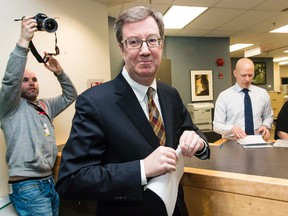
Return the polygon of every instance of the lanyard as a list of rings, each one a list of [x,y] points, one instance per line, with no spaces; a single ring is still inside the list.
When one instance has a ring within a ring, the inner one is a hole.
[[[30,101],[27,101],[29,105],[30,105],[41,115],[45,115],[49,120],[52,126],[54,127],[51,120],[49,116],[42,107],[39,106]]]

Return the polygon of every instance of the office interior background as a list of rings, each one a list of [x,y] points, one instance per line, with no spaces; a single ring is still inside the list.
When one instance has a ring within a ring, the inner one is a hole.
[[[1,31],[0,70],[0,76],[2,80],[9,55],[20,37],[20,23],[13,21],[25,15],[35,15],[40,12],[44,13],[48,16],[56,19],[58,23],[57,37],[60,54],[57,58],[74,83],[79,94],[89,87],[89,82],[94,81],[105,82],[117,76],[123,66],[123,60],[113,32],[113,24],[116,16],[123,10],[129,7],[139,5],[145,5],[153,7],[163,13],[173,4],[196,6],[205,6],[209,8],[193,22],[187,25],[184,30],[167,30],[163,53],[163,57],[169,68],[169,73],[162,76],[168,76],[172,86],[178,89],[184,104],[191,103],[191,70],[212,70],[213,82],[213,99],[208,102],[215,103],[219,93],[234,84],[233,69],[238,58],[244,57],[244,49],[237,52],[230,53],[229,46],[235,43],[251,43],[255,44],[252,48],[260,46],[263,53],[250,58],[255,62],[264,62],[266,66],[266,83],[258,85],[270,91],[280,91],[281,78],[288,77],[288,66],[280,66],[278,62],[273,62],[273,58],[286,56],[284,52],[288,47],[288,34],[273,34],[269,33],[273,28],[288,24],[287,3],[281,0],[188,0],[176,1],[154,0],[150,1],[84,0],[29,0],[23,1],[17,0],[1,1],[0,11],[2,16],[0,24]],[[38,63],[30,52],[27,66],[37,72],[40,85],[40,97],[48,97],[58,95],[61,91],[55,78],[43,65]],[[57,144],[64,144],[68,137],[74,112],[74,104],[54,120]],[[5,143],[2,131],[0,129],[0,199],[7,196],[8,171],[5,159]],[[40,54],[45,51],[54,52],[55,34],[38,31],[33,38],[34,44]],[[218,67],[216,59],[224,59],[224,65]]]

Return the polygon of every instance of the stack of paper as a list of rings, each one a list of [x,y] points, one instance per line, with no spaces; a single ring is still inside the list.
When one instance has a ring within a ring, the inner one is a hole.
[[[271,143],[265,141],[261,135],[247,135],[245,138],[239,139],[236,141],[240,144],[245,148],[259,148],[268,147],[272,147]]]
[[[288,140],[283,140],[280,139],[276,140],[276,141],[273,146],[274,147],[288,147]]]

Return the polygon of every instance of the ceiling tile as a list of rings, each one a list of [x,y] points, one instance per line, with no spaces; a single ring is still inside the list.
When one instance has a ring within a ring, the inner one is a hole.
[[[142,5],[150,6],[155,9],[164,14],[172,4],[178,5],[197,6],[205,6],[210,7],[204,13],[184,28],[180,30],[166,30],[166,36],[173,36],[210,37],[230,37],[230,44],[243,42],[248,43],[253,43],[257,46],[261,46],[262,50],[266,50],[270,51],[259,56],[267,57],[283,55],[282,50],[288,43],[288,34],[271,34],[269,31],[288,24],[288,11],[282,12],[283,9],[288,8],[288,0],[150,0],[99,0],[97,1],[108,6],[108,16],[116,18],[124,10],[130,7]],[[241,57],[245,55],[243,49],[242,51],[230,53],[232,57]]]

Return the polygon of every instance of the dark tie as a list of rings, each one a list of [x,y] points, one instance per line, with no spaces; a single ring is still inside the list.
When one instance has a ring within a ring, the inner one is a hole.
[[[149,120],[151,125],[155,133],[159,140],[160,145],[165,145],[166,139],[165,133],[165,129],[163,123],[159,110],[157,108],[155,103],[153,99],[153,95],[154,89],[151,87],[149,87],[147,93],[148,98],[148,102]]]
[[[253,115],[252,108],[251,99],[248,93],[249,91],[248,89],[245,89],[241,90],[245,93],[244,102],[245,120],[245,131],[247,135],[254,135],[254,130]]]

